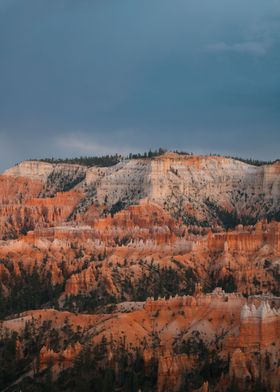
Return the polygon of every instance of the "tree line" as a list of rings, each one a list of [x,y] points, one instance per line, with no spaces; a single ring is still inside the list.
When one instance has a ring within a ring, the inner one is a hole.
[[[141,153],[130,153],[126,155],[115,154],[99,156],[84,156],[69,158],[53,158],[30,159],[31,160],[39,161],[44,162],[56,164],[75,164],[82,165],[88,167],[96,166],[101,167],[109,167],[115,165],[123,160],[142,159],[147,159],[163,155],[168,151],[160,147],[159,149],[151,150]],[[252,158],[246,158],[230,156],[225,156],[225,158],[233,159],[248,164],[255,166],[261,166],[275,163],[279,161],[279,159],[272,161],[261,160]],[[173,152],[182,155],[195,155],[191,152],[179,150],[173,150]],[[210,153],[209,156],[222,156],[222,155]]]

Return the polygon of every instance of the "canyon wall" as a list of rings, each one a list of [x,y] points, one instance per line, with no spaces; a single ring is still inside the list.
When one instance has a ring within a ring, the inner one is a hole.
[[[29,161],[23,162],[8,170],[0,176],[0,361],[8,381],[10,368],[6,363],[15,363],[13,379],[23,391],[27,383],[42,385],[49,380],[60,390],[79,390],[77,374],[93,385],[114,380],[115,390],[154,390],[160,392],[194,391],[199,392],[257,391],[258,386],[269,392],[279,391],[280,332],[280,225],[278,221],[280,194],[280,162],[258,167],[229,158],[214,156],[195,156],[167,153],[158,157],[142,159],[124,159],[112,167],[97,167]],[[8,352],[12,359],[4,362]],[[7,381],[3,387],[12,386]],[[131,384],[124,384],[127,378]]]

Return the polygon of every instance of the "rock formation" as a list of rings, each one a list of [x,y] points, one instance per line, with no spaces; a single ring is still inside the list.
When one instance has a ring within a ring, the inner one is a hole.
[[[33,161],[22,162],[0,175],[0,363],[7,381],[0,385],[2,390],[12,384],[8,363],[17,363],[12,377],[22,390],[35,380],[43,387],[50,378],[58,390],[79,390],[77,372],[85,383],[97,384],[108,391],[105,381],[114,382],[114,390],[152,390],[163,392],[187,390],[204,392],[255,391],[258,386],[268,391],[279,391],[280,335],[280,233],[279,212],[280,190],[280,164],[255,166],[233,159],[215,156],[195,156],[168,153],[154,158],[126,159],[111,167],[87,167],[79,165]],[[13,358],[10,362],[4,359],[8,354]]]

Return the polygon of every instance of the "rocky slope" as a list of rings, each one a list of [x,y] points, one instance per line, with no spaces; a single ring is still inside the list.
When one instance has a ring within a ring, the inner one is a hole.
[[[280,163],[256,167],[230,158],[194,156],[167,153],[159,157],[125,160],[111,167],[92,167],[31,161],[24,162],[6,171],[0,178],[0,316],[0,390],[10,386],[9,390],[40,391],[45,388],[53,390],[130,391],[245,391],[279,391],[280,333],[280,225],[279,221]]]
[[[236,160],[220,157],[185,156],[173,153],[166,153],[165,155],[151,159],[124,161],[111,168],[103,169],[88,169],[86,177],[79,187],[86,191],[94,204],[105,204],[107,208],[120,205],[126,205],[138,203],[139,199],[146,198],[159,204],[177,217],[181,216],[199,223],[204,221],[211,222],[224,223],[222,217],[224,208],[229,212],[236,211],[239,218],[260,218],[279,211],[280,188],[280,163],[258,167],[246,164]]]
[[[175,218],[181,217],[189,224],[195,224],[200,226],[213,225],[228,227],[233,227],[238,223],[251,224],[264,217],[272,218],[279,215],[280,185],[280,163],[261,166],[254,166],[232,159],[214,156],[209,157],[199,156],[189,156],[172,153],[167,153],[162,156],[149,159],[141,159],[125,160],[112,167],[102,168],[95,167],[87,169],[83,166],[66,164],[56,164],[34,161],[23,162],[5,172],[0,178],[2,185],[0,191],[0,203],[2,211],[2,233],[8,235],[10,226],[8,222],[10,213],[4,209],[15,210],[15,214],[23,215],[25,212],[18,212],[18,203],[25,208],[25,201],[37,197],[43,199],[55,196],[56,192],[78,191],[81,195],[81,199],[78,203],[70,204],[71,213],[67,215],[70,220],[78,219],[83,220],[85,214],[89,221],[93,217],[110,212],[115,212],[132,204],[136,204],[142,199],[147,199],[158,204],[171,213]],[[11,229],[12,235],[19,232],[23,225],[23,221],[17,228],[15,223]],[[17,182],[20,190],[24,185],[24,192],[18,191]],[[26,214],[32,214],[28,205]],[[45,204],[48,209],[48,198]]]
[[[279,298],[268,297],[266,301],[259,297],[252,297],[247,300],[238,294],[227,294],[217,288],[212,294],[204,295],[198,292],[193,296],[178,296],[167,299],[149,299],[145,302],[131,303],[122,303],[109,313],[85,315],[77,315],[67,312],[58,312],[51,309],[36,311],[30,311],[20,314],[18,318],[4,321],[2,328],[16,333],[16,360],[20,363],[25,357],[28,350],[28,333],[32,335],[39,354],[29,374],[37,377],[52,365],[52,375],[61,374],[53,388],[69,389],[69,379],[75,389],[86,383],[85,372],[91,361],[100,368],[100,373],[107,375],[106,369],[113,367],[112,371],[119,379],[115,381],[118,390],[135,390],[135,386],[143,387],[147,386],[139,373],[139,368],[146,372],[153,381],[157,391],[197,390],[204,391],[227,391],[229,386],[236,391],[256,391],[259,386],[265,390],[279,390],[279,365],[280,356],[279,343],[280,321]],[[131,384],[127,383],[126,371],[132,363],[136,378]],[[79,378],[84,382],[73,381],[73,377],[80,368]],[[99,390],[105,385],[104,380],[100,380],[100,384],[92,390]],[[135,364],[142,359],[144,365]],[[30,380],[21,385],[29,385]],[[95,373],[91,370],[93,381]],[[87,352],[82,349],[86,344]]]

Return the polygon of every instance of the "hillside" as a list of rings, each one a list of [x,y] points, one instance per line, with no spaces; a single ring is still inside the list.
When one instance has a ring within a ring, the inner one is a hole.
[[[157,203],[177,219],[181,217],[186,224],[201,226],[221,226],[225,228],[234,228],[238,223],[247,224],[254,224],[260,219],[266,218],[270,219],[279,218],[280,180],[280,162],[262,166],[253,166],[233,159],[214,156],[209,157],[182,155],[174,153],[167,153],[161,156],[148,159],[135,159],[123,161],[111,167],[88,167],[72,164],[57,164],[35,161],[26,161],[6,171],[0,179],[2,185],[0,191],[2,215],[5,215],[5,209],[17,209],[23,224],[24,220],[29,221],[34,213],[36,204],[49,206],[49,197],[53,197],[59,192],[73,191],[81,196],[78,203],[71,203],[72,212],[67,216],[68,220],[83,219],[85,214],[89,220],[90,215],[112,213],[116,212],[130,205],[137,204],[142,198]],[[19,182],[19,190],[24,178],[25,190],[16,194],[11,190],[7,198],[7,188],[12,187],[15,182]],[[18,221],[15,227],[11,227],[11,231],[16,232],[20,231],[22,227]],[[5,235],[9,235],[6,228],[3,228]],[[26,204],[27,210],[20,210]],[[32,199],[33,208],[29,205]]]
[[[0,390],[40,391],[50,389],[54,391],[157,391],[161,392],[200,391],[279,391],[280,335],[280,166],[279,162],[257,166],[234,159],[217,156],[195,156],[167,152],[158,156],[122,160],[114,165],[106,167],[80,165],[76,163],[25,161],[9,169],[0,176],[0,335]]]

